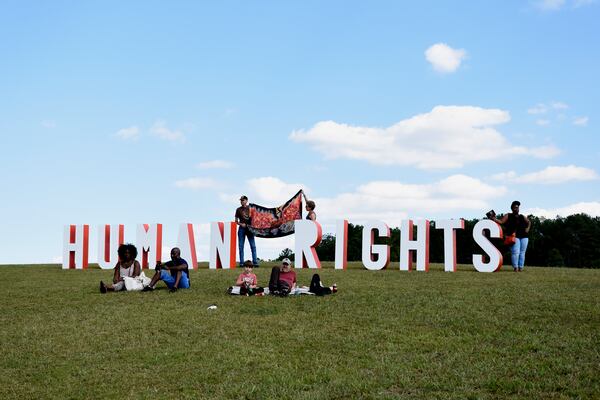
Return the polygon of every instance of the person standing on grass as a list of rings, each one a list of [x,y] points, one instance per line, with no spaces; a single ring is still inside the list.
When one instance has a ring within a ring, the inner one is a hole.
[[[170,290],[170,292],[175,292],[178,288],[185,289],[190,288],[189,268],[187,262],[179,256],[181,253],[179,248],[176,247],[172,249],[170,254],[171,260],[163,264],[159,261],[156,266],[156,271],[149,285],[144,288],[143,291],[152,291],[159,280],[163,280]]]
[[[108,286],[102,281],[100,281],[100,292],[104,294],[110,291],[120,291],[125,290],[124,277],[136,277],[140,275],[141,271],[141,264],[135,259],[138,253],[136,247],[132,244],[121,244],[118,249],[118,255],[119,259],[114,268],[113,280],[113,284]]]
[[[497,219],[494,212],[490,215],[490,219],[504,226],[505,233],[504,231],[505,236],[516,234],[515,242],[510,246],[511,254],[511,261],[514,272],[520,272],[524,269],[525,254],[528,244],[528,236],[531,226],[531,222],[526,216],[519,213],[520,205],[520,201],[513,201],[511,205],[511,212],[504,215],[501,219]]]
[[[270,278],[269,289],[270,294],[274,295],[287,296],[291,291],[295,289],[297,281],[295,271],[291,269],[291,261],[287,258],[283,258],[281,266],[273,267]]]
[[[248,205],[248,197],[244,195],[240,197],[241,206],[236,209],[235,216],[235,221],[238,226],[238,231],[239,265],[243,267],[245,240],[247,236],[252,255],[252,262],[254,267],[259,267],[258,262],[254,234],[250,231],[249,227],[251,223],[250,208]]]

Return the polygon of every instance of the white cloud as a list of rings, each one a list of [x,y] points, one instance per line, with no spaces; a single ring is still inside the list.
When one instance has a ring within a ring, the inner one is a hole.
[[[552,184],[559,184],[572,181],[586,181],[598,179],[598,175],[594,170],[587,168],[572,165],[566,166],[550,166],[540,171],[529,173],[519,176],[513,171],[493,175],[491,179],[507,182],[529,184],[543,184],[547,185]]]
[[[309,189],[301,183],[286,183],[279,179],[274,177],[262,177],[258,178],[255,178],[248,181],[248,186],[250,190],[248,197],[252,195],[257,199],[253,200],[250,198],[251,202],[257,203],[263,201],[274,206],[280,205],[287,201],[292,196],[297,193],[300,189],[304,189],[306,193]]]
[[[565,110],[569,108],[569,105],[563,102],[552,102],[549,104],[539,103],[532,107],[527,110],[528,114],[536,115],[549,113],[549,111],[560,110]]]
[[[542,126],[548,126],[550,123],[550,121],[546,119],[538,119],[536,122],[537,125]]]
[[[454,49],[444,43],[438,43],[431,46],[425,51],[425,55],[428,62],[430,62],[434,70],[443,73],[451,73],[457,70],[466,56],[466,51],[463,49]]]
[[[139,128],[136,126],[131,126],[131,127],[120,129],[120,130],[116,132],[115,136],[121,139],[126,140],[135,140],[139,138],[140,132]]]
[[[214,189],[218,188],[218,185],[213,179],[204,177],[195,177],[176,181],[174,184],[175,187],[179,188],[195,190],[208,189]]]
[[[552,209],[536,208],[527,209],[524,213],[539,216],[539,217],[554,218],[557,216],[566,217],[573,214],[584,213],[594,217],[600,216],[600,202],[581,202],[559,208]]]
[[[372,181],[359,186],[348,192],[332,197],[315,197],[317,216],[322,225],[333,225],[336,219],[347,218],[353,223],[363,223],[368,220],[376,219],[384,221],[391,226],[399,226],[401,220],[409,216],[413,218],[430,218],[435,214],[447,217],[455,217],[466,216],[461,212],[474,210],[478,213],[491,207],[489,201],[507,194],[507,187],[500,185],[491,185],[465,175],[457,174],[430,184],[409,184],[398,181]],[[289,199],[303,185],[289,184],[277,178],[268,177],[249,180],[249,185],[253,188],[249,194],[250,201],[268,206],[276,206]],[[239,196],[224,196],[221,198],[233,204]],[[256,193],[264,190],[265,186],[271,187],[266,193]]]
[[[535,3],[535,4],[538,8],[544,10],[549,11],[553,11],[561,9],[565,4],[567,2],[564,0],[540,0]]]
[[[589,119],[586,115],[585,117],[577,117],[573,119],[573,124],[577,126],[581,126],[583,127],[587,126]]]
[[[333,198],[316,198],[318,219],[332,222],[336,219],[345,218],[349,219],[354,223],[363,223],[368,220],[375,219],[384,221],[391,226],[399,226],[401,220],[408,217],[415,218],[431,218],[434,214],[457,217],[465,215],[455,215],[466,210],[484,210],[490,207],[488,201],[506,194],[508,190],[503,186],[493,186],[468,176],[459,174],[450,176],[432,184],[406,184],[396,181],[375,181],[360,186],[353,192],[341,194]]]
[[[526,111],[530,114],[536,115],[539,114],[544,114],[548,112],[548,106],[542,103],[538,103],[533,107],[530,108]]]
[[[552,157],[560,152],[553,146],[530,148],[511,145],[504,136],[492,126],[509,122],[510,116],[508,112],[498,109],[487,109],[470,106],[436,106],[431,112],[417,115],[386,128],[355,126],[329,121],[319,122],[307,130],[293,131],[289,138],[295,142],[306,143],[329,159],[341,158],[367,161],[373,164],[384,165],[411,165],[421,169],[452,168],[461,167],[465,164],[480,161],[502,159],[513,156],[526,155],[542,158]]]
[[[166,122],[162,120],[159,120],[155,122],[150,131],[152,134],[164,140],[175,142],[185,142],[185,135],[180,131],[176,130],[172,130],[167,127]]]
[[[569,108],[569,105],[563,102],[553,102],[552,104],[551,102],[551,107],[556,110],[564,110]]]
[[[228,161],[220,160],[213,160],[209,161],[203,162],[197,164],[197,167],[201,169],[229,169],[234,167],[234,164]]]

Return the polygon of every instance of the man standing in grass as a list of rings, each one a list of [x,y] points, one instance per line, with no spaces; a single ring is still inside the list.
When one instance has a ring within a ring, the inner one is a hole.
[[[252,262],[254,267],[259,267],[258,262],[254,234],[250,231],[249,226],[251,224],[250,209],[248,205],[248,197],[244,195],[240,197],[241,206],[236,209],[235,220],[238,226],[238,230],[239,262],[240,267],[243,267],[244,259],[244,250],[245,240],[247,236],[252,255]]]
[[[172,249],[170,254],[171,260],[163,264],[159,261],[156,266],[156,271],[149,285],[142,290],[145,291],[152,291],[157,282],[160,280],[164,281],[169,288],[171,292],[175,292],[179,288],[186,289],[190,287],[189,270],[187,262],[180,257],[180,249],[176,247]]]

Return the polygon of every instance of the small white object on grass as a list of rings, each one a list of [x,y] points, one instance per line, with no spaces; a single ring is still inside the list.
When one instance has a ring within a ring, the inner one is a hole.
[[[209,310],[216,310],[217,308],[217,306],[215,305],[211,305],[206,308]]]

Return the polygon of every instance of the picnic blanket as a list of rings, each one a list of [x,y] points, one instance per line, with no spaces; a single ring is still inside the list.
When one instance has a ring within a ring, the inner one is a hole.
[[[295,232],[294,225],[294,220],[303,218],[301,217],[303,191],[301,190],[284,204],[278,207],[270,208],[251,203],[249,205],[251,222],[249,229],[256,237],[267,238],[275,238],[287,236]]]

